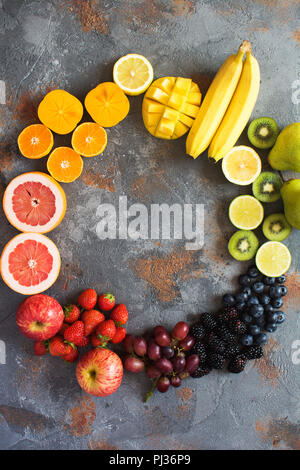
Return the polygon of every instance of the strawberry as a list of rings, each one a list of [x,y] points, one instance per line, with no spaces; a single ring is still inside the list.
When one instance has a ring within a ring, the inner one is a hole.
[[[116,325],[117,326],[121,326],[125,324],[128,320],[128,312],[126,306],[123,304],[118,304],[113,310],[110,316],[110,319],[114,321]]]
[[[97,294],[95,290],[93,289],[87,289],[81,293],[78,298],[78,304],[86,310],[90,310],[94,308],[97,302]]]
[[[124,339],[126,335],[126,329],[122,327],[118,326],[116,328],[116,332],[111,341],[114,344],[121,343]]]
[[[78,340],[78,344],[77,345],[81,347],[83,347],[87,346],[90,342],[90,338],[85,336],[83,336],[81,340]]]
[[[104,342],[104,341],[97,336],[96,332],[91,335],[91,341],[92,345],[96,348],[100,346],[101,347]]]
[[[70,325],[67,323],[63,322],[62,326],[60,330],[58,332],[59,335],[64,336],[64,331],[68,328],[69,328]]]
[[[84,323],[81,321],[76,321],[65,330],[64,334],[64,338],[68,343],[72,343],[78,346],[81,346],[83,341],[84,335]]]
[[[113,309],[115,305],[115,296],[111,293],[104,293],[106,294],[101,294],[98,299],[98,305],[101,311],[109,311]]]
[[[72,349],[71,345],[66,343],[60,336],[55,336],[50,340],[49,347],[49,351],[51,355],[56,356],[62,356],[70,353]]]
[[[95,330],[97,325],[101,322],[105,320],[105,318],[103,314],[97,310],[91,309],[93,310],[87,310],[82,314],[81,319],[83,321],[84,325],[84,332],[85,336],[89,336]]]
[[[76,362],[77,359],[79,354],[78,353],[78,349],[75,347],[74,349],[73,347],[69,354],[64,355],[63,354],[62,359],[67,362],[72,363]]]
[[[44,355],[48,352],[49,346],[49,341],[45,340],[47,341],[36,341],[34,344],[34,354],[40,356]]]
[[[101,341],[101,346],[106,346],[107,342],[111,340],[114,336],[116,332],[116,328],[114,322],[111,320],[105,320],[98,325],[96,329],[96,335]]]
[[[70,324],[71,324],[78,320],[80,316],[80,310],[76,305],[72,304],[71,304],[64,307],[64,317],[65,315],[64,321]]]

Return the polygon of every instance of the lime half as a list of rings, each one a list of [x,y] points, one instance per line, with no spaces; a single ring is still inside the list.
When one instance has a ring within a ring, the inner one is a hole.
[[[291,255],[289,250],[286,245],[280,242],[274,241],[270,241],[263,244],[258,250],[256,256],[256,265],[260,272],[266,276],[271,277],[278,277],[287,272],[290,266],[291,262]]]
[[[252,230],[257,228],[261,223],[263,219],[264,215],[264,210],[262,204],[254,197],[250,195],[242,195],[235,198],[231,203],[229,209],[229,218],[232,224],[236,227],[242,230]]]

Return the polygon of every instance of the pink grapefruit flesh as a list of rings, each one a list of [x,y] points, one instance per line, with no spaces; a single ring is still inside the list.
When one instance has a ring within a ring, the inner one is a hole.
[[[32,172],[20,175],[13,179],[6,188],[3,199],[3,207],[7,218],[12,225],[22,232],[31,232],[46,233],[55,228],[62,220],[65,214],[66,206],[66,198],[63,189],[53,178],[46,174],[38,172]]]
[[[16,236],[6,245],[1,255],[0,266],[2,277],[5,283],[12,289],[20,294],[29,295],[37,294],[46,290],[55,282],[60,270],[60,257],[58,249],[50,239],[43,235],[35,233],[25,233]]]

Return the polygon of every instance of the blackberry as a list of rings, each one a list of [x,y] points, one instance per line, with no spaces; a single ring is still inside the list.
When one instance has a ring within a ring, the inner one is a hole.
[[[191,377],[196,378],[200,378],[204,376],[209,374],[210,373],[212,369],[211,368],[208,364],[202,364],[197,367],[197,368],[191,375]]]
[[[217,353],[221,354],[224,352],[225,348],[225,344],[222,340],[217,337],[213,338],[208,342],[209,349]]]
[[[207,331],[211,331],[215,329],[217,325],[217,323],[214,316],[212,314],[208,313],[203,313],[201,317],[201,322],[204,327]]]
[[[223,325],[216,329],[217,336],[218,335],[223,341],[228,342],[235,342],[235,338],[236,338],[228,329],[225,325]]]
[[[253,345],[249,347],[248,347],[243,350],[243,353],[248,360],[259,359],[264,355],[262,346],[257,345]]]
[[[223,313],[226,317],[228,320],[228,321],[232,319],[238,319],[239,316],[236,308],[234,307],[226,307],[223,311]]]
[[[247,329],[245,323],[240,320],[230,320],[229,324],[229,328],[232,333],[239,335],[246,333]]]
[[[223,354],[223,356],[227,359],[229,359],[235,356],[239,355],[240,351],[240,349],[238,345],[233,343],[228,343],[230,344],[226,345],[225,350]]]
[[[191,354],[196,354],[199,358],[199,362],[202,363],[206,360],[206,350],[204,344],[200,343],[201,342],[196,342],[191,350]]]
[[[241,373],[244,369],[246,365],[247,361],[246,357],[243,355],[238,355],[240,356],[236,356],[229,362],[228,367],[228,371],[234,373]]]
[[[199,322],[198,322],[191,326],[191,328],[190,333],[193,337],[195,340],[195,342],[197,342],[204,338],[206,333],[205,329],[201,323]]]
[[[224,367],[225,363],[225,358],[221,354],[215,353],[213,353],[208,356],[208,365],[215,369],[221,369]]]

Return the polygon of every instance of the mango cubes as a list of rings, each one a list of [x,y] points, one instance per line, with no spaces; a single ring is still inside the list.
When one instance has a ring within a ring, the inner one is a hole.
[[[201,93],[197,84],[190,79],[178,77],[162,77],[153,82],[145,94],[143,101],[142,110],[143,120],[146,128],[153,136],[164,139],[177,139],[186,133],[192,125],[200,107],[201,97]]]

